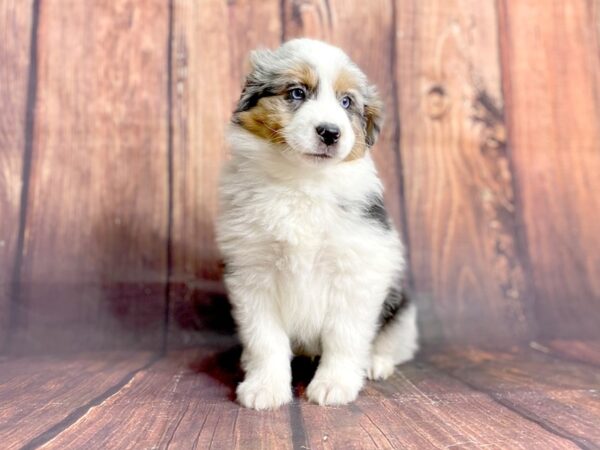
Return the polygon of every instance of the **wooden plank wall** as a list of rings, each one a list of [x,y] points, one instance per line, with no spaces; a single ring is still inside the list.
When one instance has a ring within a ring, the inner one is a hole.
[[[164,1],[154,0],[142,3],[124,0],[112,2],[47,1],[36,3],[36,81],[32,142],[22,260],[18,275],[20,284],[15,343],[28,349],[79,347],[101,348],[114,343],[158,347],[162,339],[168,210],[168,103],[167,98],[168,8]]]
[[[220,274],[218,253],[214,241],[213,221],[217,206],[216,186],[221,166],[226,156],[224,134],[243,82],[248,52],[255,47],[275,47],[280,44],[281,28],[278,0],[224,2],[220,1],[202,2],[183,0],[174,2],[171,64],[173,76],[171,83],[173,95],[173,227],[171,240],[173,253],[169,309],[171,314],[169,333],[172,344],[190,342],[198,338],[198,328],[213,330],[221,329],[218,316],[228,314]]]
[[[512,2],[504,0],[499,3],[501,27],[505,30],[501,44],[505,91],[510,110],[509,137],[515,175],[519,183],[519,213],[522,217],[523,249],[531,259],[532,277],[536,295],[533,305],[544,335],[559,334],[566,337],[597,335],[600,304],[600,227],[597,216],[600,206],[600,85],[599,1],[551,1],[542,9],[535,0]]]
[[[496,341],[525,336],[529,330],[524,295],[523,271],[516,244],[513,180],[508,164],[499,60],[496,10],[493,3],[474,0],[422,1],[397,1],[398,29],[396,59],[400,91],[397,99],[403,128],[401,147],[405,170],[406,213],[415,287],[430,315],[422,328],[435,339],[484,340]],[[507,327],[489,327],[490,323],[511,324]]]
[[[222,283],[212,224],[216,211],[216,180],[226,154],[222,135],[241,88],[248,50],[259,46],[272,47],[298,35],[324,39],[342,47],[361,65],[384,96],[387,122],[374,154],[386,187],[386,203],[408,246],[411,290],[421,307],[421,324],[426,343],[495,345],[534,338],[597,337],[600,300],[600,228],[595,217],[599,208],[600,168],[600,0],[507,1],[503,0],[344,0],[220,0],[80,1],[72,0],[0,0],[0,340],[15,352],[126,347],[154,349],[195,344],[213,332],[231,333]]]
[[[31,114],[28,107],[28,84],[31,72],[29,62],[32,13],[32,1],[26,2],[14,0],[0,3],[0,139],[0,347],[7,341],[11,318],[11,292],[14,288],[13,280],[16,258],[22,245],[23,234],[19,230],[20,223],[21,197],[23,186],[22,180],[24,157],[30,145],[26,137],[31,131],[28,127],[32,123]]]

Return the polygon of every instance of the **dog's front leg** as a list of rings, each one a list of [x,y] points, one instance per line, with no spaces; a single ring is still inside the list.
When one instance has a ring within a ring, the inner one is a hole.
[[[321,336],[322,350],[322,357],[314,377],[307,389],[307,396],[310,401],[323,405],[342,405],[355,400],[364,382],[371,344],[375,331],[375,321],[367,311],[365,316],[354,308],[348,307],[343,310],[337,311],[326,323]]]
[[[256,409],[274,409],[290,401],[292,397],[291,386],[291,352],[289,339],[284,330],[276,308],[277,303],[270,290],[260,289],[245,288],[235,289],[230,291],[238,328],[239,335],[243,346],[242,365],[245,372],[245,379],[237,388],[237,398],[240,404],[246,407]]]

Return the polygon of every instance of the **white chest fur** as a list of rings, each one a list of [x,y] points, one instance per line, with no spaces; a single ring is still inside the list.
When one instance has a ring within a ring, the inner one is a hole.
[[[396,233],[365,217],[362,211],[372,195],[380,195],[381,188],[370,161],[363,161],[363,168],[357,165],[324,176],[299,180],[293,179],[273,180],[232,163],[223,177],[221,217],[218,226],[220,247],[227,264],[236,272],[241,291],[253,285],[257,288],[272,291],[272,307],[276,308],[282,324],[291,341],[310,354],[319,352],[319,337],[324,325],[337,309],[350,308],[368,315],[378,311],[388,287],[401,268],[401,247]]]

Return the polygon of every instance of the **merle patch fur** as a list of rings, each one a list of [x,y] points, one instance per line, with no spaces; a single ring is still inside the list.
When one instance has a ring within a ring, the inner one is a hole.
[[[390,287],[381,312],[379,321],[381,329],[382,328],[395,319],[409,304],[409,299],[404,290],[394,287]]]
[[[376,221],[386,230],[390,230],[391,228],[388,215],[384,205],[383,198],[379,195],[370,198],[369,202],[363,210],[363,214],[367,219]]]

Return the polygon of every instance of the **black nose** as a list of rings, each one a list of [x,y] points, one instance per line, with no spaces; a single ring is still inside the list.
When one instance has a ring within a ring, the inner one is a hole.
[[[323,123],[316,127],[316,131],[320,138],[322,142],[329,146],[337,142],[341,134],[339,127],[333,124],[327,123]]]

